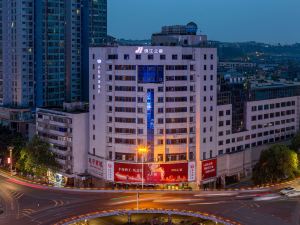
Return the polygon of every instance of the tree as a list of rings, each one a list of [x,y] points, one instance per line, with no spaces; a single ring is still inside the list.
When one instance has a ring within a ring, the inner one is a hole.
[[[14,159],[18,159],[19,157],[20,151],[25,145],[25,138],[19,133],[17,133],[13,132],[6,127],[0,125],[0,157],[2,158],[6,157],[9,153],[8,150],[8,146],[12,146],[14,147],[13,156]]]
[[[298,133],[298,135],[297,133],[293,139],[292,139],[290,148],[295,151],[298,152],[299,152],[300,148],[300,133]]]
[[[23,148],[22,148],[20,153],[20,157],[17,163],[17,168],[23,172],[33,175],[39,176],[40,177],[45,176],[48,170],[49,169],[53,171],[57,171],[60,167],[55,158],[54,153],[49,150],[49,146],[50,147],[48,143],[42,140],[37,136],[34,136],[30,142]]]
[[[294,178],[299,172],[299,165],[297,153],[292,150],[290,150],[287,146],[283,145],[274,145],[266,150],[262,152],[259,161],[255,166],[253,170],[253,175],[252,180],[253,178],[254,183],[260,185],[266,183],[273,183],[281,181],[290,178]]]

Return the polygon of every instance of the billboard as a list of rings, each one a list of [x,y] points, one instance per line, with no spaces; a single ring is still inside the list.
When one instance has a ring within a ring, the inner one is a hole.
[[[196,163],[194,162],[189,162],[188,165],[188,180],[189,182],[197,180],[196,179]]]
[[[145,163],[142,168],[142,164],[138,164],[120,163],[116,162],[114,166],[114,181],[121,183],[142,183],[142,180],[146,184],[173,184],[177,183],[188,182],[188,163],[161,164],[151,163]]]
[[[104,179],[104,170],[105,160],[95,156],[89,155],[88,156],[88,170],[90,174],[94,176],[102,179],[103,177]]]
[[[206,160],[202,161],[202,180],[204,180],[216,177],[217,175],[217,159],[213,159],[209,160]]]

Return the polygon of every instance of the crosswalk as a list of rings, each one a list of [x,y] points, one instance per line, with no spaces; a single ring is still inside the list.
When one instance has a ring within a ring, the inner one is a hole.
[[[29,208],[26,209],[22,209],[20,212],[20,214],[22,214],[24,216],[31,217],[29,216],[35,212],[37,211]]]
[[[23,197],[24,193],[19,192],[15,191],[10,191],[11,195],[13,198],[18,200],[19,199]]]

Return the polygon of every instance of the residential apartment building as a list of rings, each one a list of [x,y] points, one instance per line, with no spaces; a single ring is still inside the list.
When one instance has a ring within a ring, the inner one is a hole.
[[[89,144],[88,123],[89,115],[87,105],[82,103],[65,103],[63,108],[50,109],[44,108],[37,108],[37,115],[36,123],[37,131],[37,135],[50,144],[50,149],[55,155],[57,161],[58,161],[62,168],[59,172],[64,177],[71,179],[72,178],[77,178],[85,173],[87,168],[87,156]]]
[[[0,85],[0,120],[2,124],[7,125],[19,132],[26,133],[28,129],[28,123],[34,119],[30,115],[35,111],[35,107],[62,107],[63,102],[89,101],[87,97],[88,89],[88,46],[100,46],[105,43],[107,31],[107,0],[101,0],[97,1],[87,0],[27,0],[23,1],[15,0],[1,0],[0,4],[2,25],[1,34]],[[14,120],[9,118],[26,118],[26,120]],[[16,116],[17,109],[21,109]]]

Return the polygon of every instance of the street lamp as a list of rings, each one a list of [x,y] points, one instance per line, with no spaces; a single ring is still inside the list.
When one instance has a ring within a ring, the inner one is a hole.
[[[13,155],[12,154],[14,147],[10,146],[8,148],[10,155],[10,161],[9,159],[10,164],[10,168],[11,176],[13,175]]]
[[[141,154],[142,156],[142,188],[143,190],[144,182],[144,154],[148,152],[148,151],[147,147],[138,147],[137,152]]]

